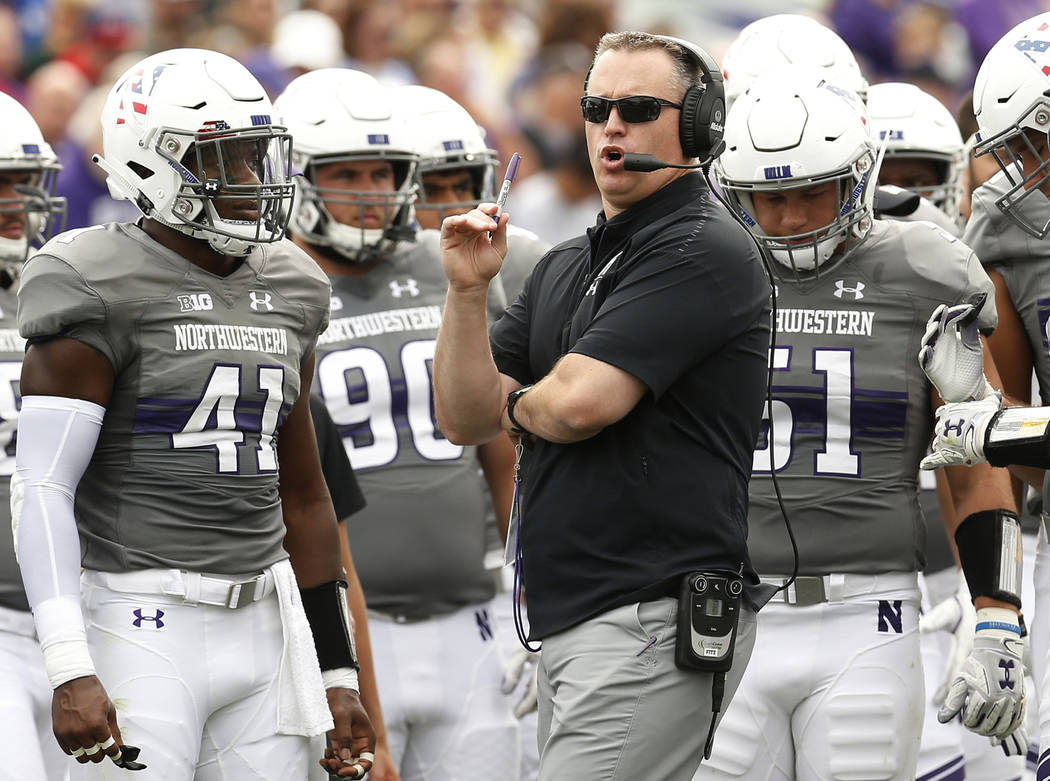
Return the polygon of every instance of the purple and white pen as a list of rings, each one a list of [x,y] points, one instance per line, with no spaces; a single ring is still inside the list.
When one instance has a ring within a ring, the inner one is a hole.
[[[503,182],[496,201],[497,209],[494,219],[498,222],[500,216],[506,203],[511,185],[517,175],[518,169],[522,158],[520,154],[515,151],[512,156],[507,167]]]

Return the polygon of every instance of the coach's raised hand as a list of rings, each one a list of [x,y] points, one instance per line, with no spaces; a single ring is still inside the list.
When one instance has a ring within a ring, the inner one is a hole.
[[[442,222],[441,235],[442,266],[453,290],[487,289],[488,283],[499,272],[507,252],[506,226],[509,218],[506,213],[496,216],[497,206],[491,203],[482,203],[476,208],[462,215],[449,216]]]

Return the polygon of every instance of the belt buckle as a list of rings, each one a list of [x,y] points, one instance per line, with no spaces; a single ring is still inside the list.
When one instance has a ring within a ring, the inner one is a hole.
[[[264,576],[263,574],[249,580],[233,583],[229,585],[225,606],[230,609],[238,609],[254,602],[256,593],[261,587]]]
[[[798,576],[792,588],[792,597],[789,601],[792,605],[803,607],[819,604],[826,601],[826,596],[823,578],[818,576]]]

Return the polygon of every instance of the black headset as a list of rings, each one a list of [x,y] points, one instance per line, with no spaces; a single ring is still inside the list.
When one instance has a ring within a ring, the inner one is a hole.
[[[715,60],[701,47],[680,38],[661,35],[652,35],[656,39],[675,44],[694,60],[702,72],[700,85],[691,85],[683,97],[680,114],[679,135],[683,155],[687,158],[697,157],[704,162],[718,156],[722,152],[725,116],[725,95],[723,75]]]

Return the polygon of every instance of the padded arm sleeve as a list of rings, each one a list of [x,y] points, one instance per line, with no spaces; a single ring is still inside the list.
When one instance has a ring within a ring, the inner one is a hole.
[[[75,657],[67,653],[73,644],[80,646],[86,636],[80,604],[80,548],[74,513],[74,500],[77,486],[93,454],[104,416],[104,407],[83,400],[48,396],[28,396],[23,398],[18,425],[16,468],[24,493],[20,519],[16,518],[20,570],[53,687],[80,675],[93,674],[85,647]]]

